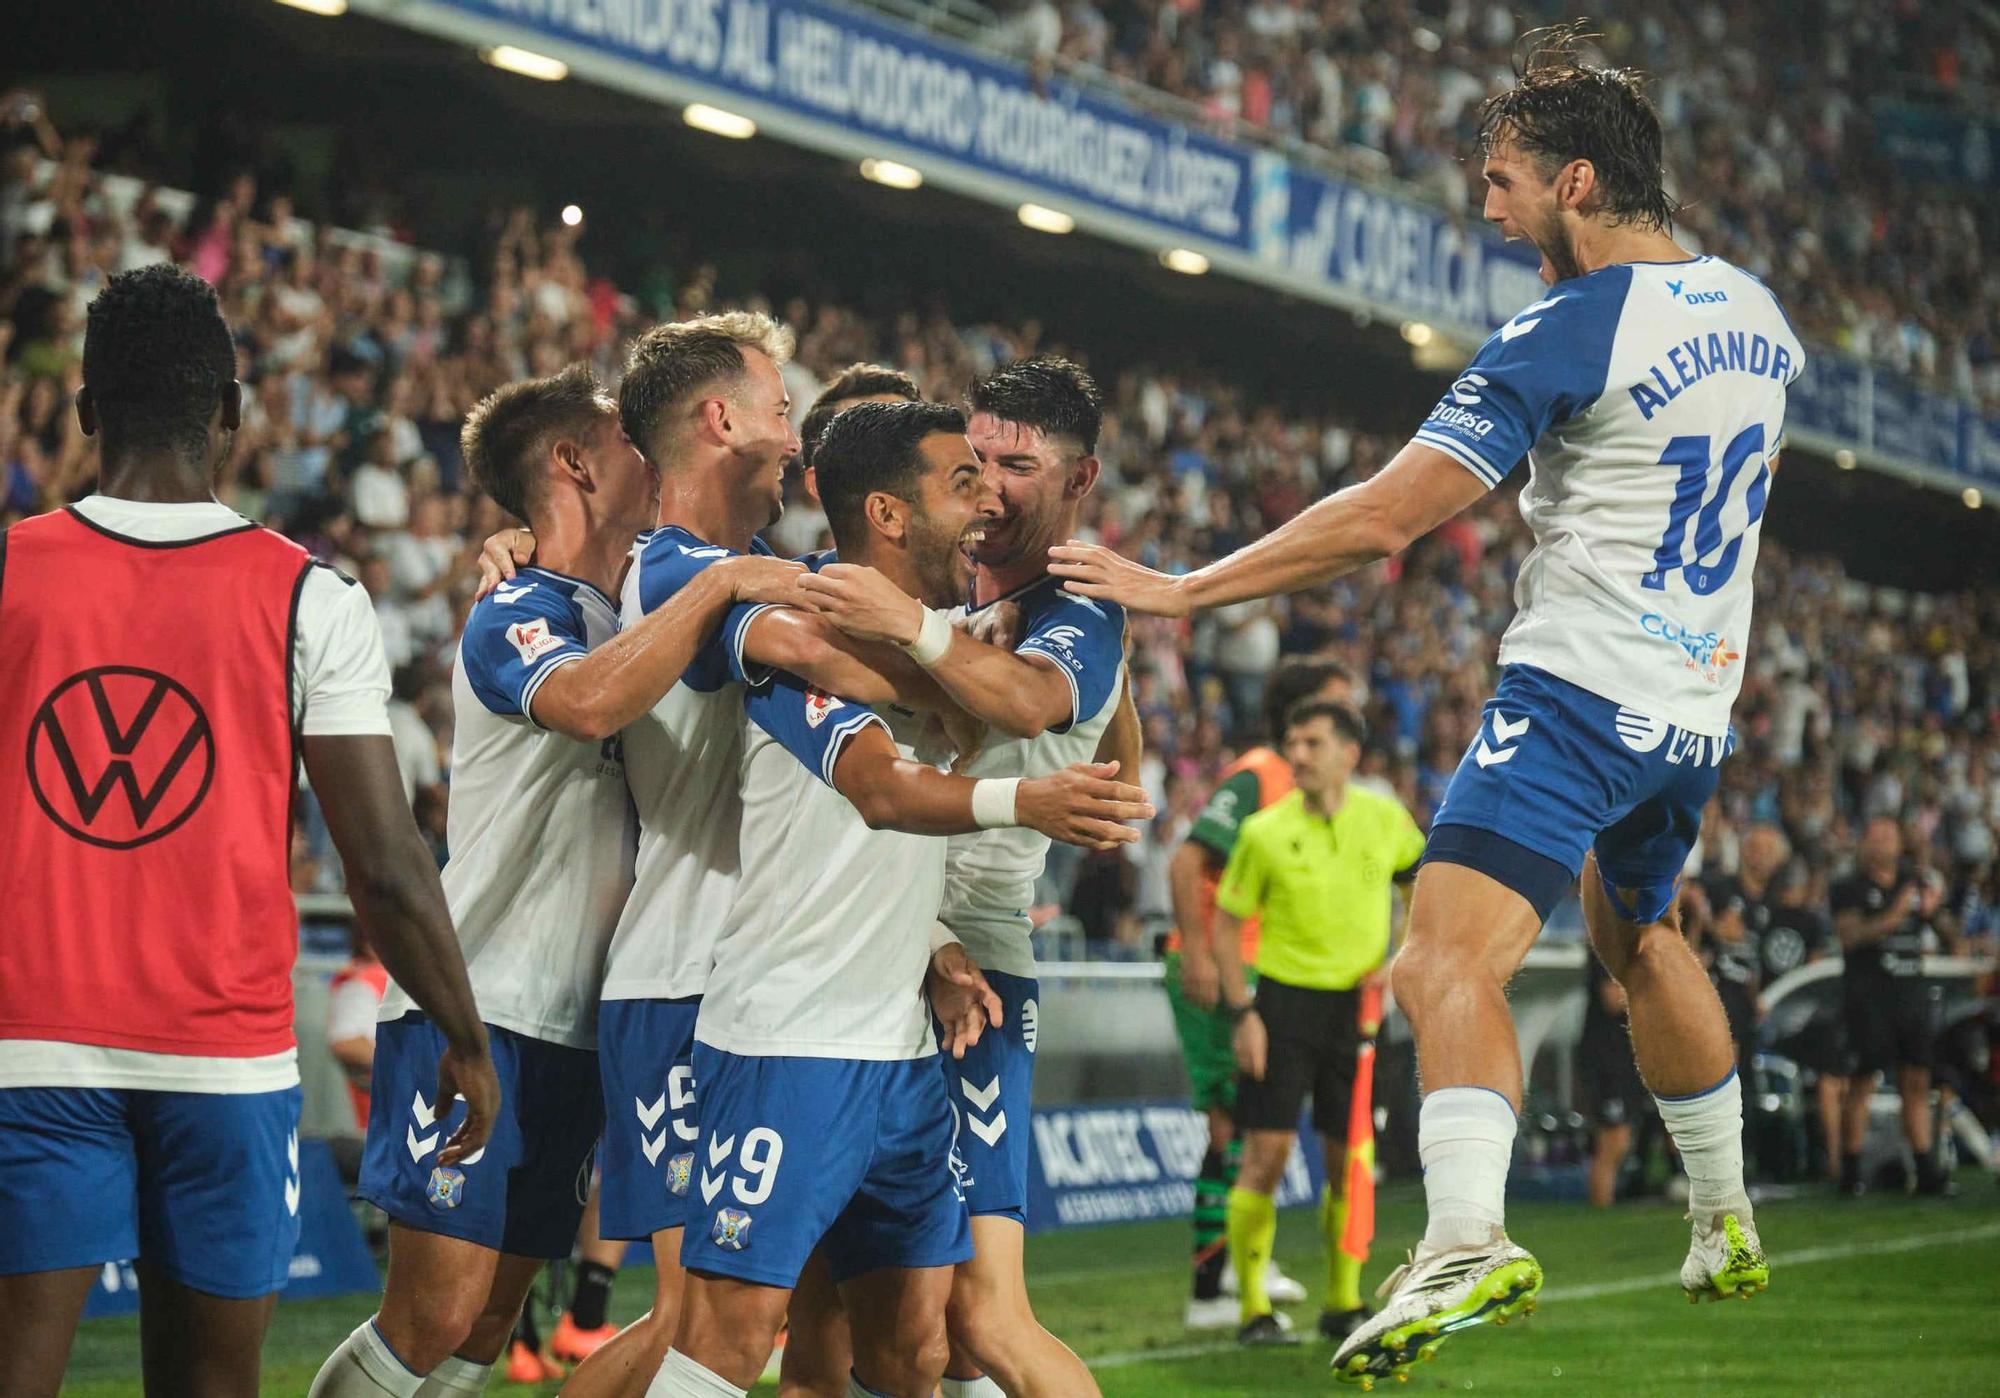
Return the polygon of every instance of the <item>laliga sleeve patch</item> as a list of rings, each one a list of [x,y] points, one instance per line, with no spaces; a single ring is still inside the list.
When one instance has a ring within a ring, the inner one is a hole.
[[[844,702],[816,688],[808,688],[805,699],[805,715],[808,729],[816,729],[822,725],[832,712],[846,706]]]
[[[537,617],[510,623],[506,630],[507,639],[520,655],[523,663],[531,665],[542,656],[561,647],[565,642],[554,633],[546,618]]]

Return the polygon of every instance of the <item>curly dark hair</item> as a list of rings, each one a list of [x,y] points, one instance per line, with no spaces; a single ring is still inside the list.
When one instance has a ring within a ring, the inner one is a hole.
[[[820,438],[814,458],[820,498],[837,543],[863,538],[866,528],[864,508],[868,495],[880,491],[908,501],[916,498],[918,480],[925,469],[920,450],[925,439],[938,433],[965,434],[967,422],[961,410],[948,405],[922,402],[860,403],[834,416]]]
[[[167,450],[189,459],[207,455],[209,425],[235,377],[235,346],[212,285],[174,265],[163,262],[113,276],[88,307],[82,369],[107,455],[130,450]]]
[[[1582,20],[1532,31],[1521,40],[1525,59],[1516,63],[1516,84],[1490,98],[1482,107],[1479,134],[1482,153],[1500,144],[1512,144],[1533,157],[1544,180],[1574,160],[1588,161],[1596,171],[1597,191],[1591,213],[1601,212],[1608,220],[1670,232],[1678,205],[1666,191],[1659,114],[1644,92],[1642,76],[1634,70],[1600,66],[1586,60],[1586,44],[1596,37]]]

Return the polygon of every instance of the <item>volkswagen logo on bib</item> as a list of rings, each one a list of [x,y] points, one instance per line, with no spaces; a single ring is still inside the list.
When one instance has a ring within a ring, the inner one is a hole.
[[[43,701],[30,724],[26,775],[39,806],[57,826],[78,840],[107,849],[128,850],[171,834],[196,811],[211,787],[216,761],[214,737],[206,714],[186,687],[160,672],[130,666],[105,666],[82,671],[61,682]]]

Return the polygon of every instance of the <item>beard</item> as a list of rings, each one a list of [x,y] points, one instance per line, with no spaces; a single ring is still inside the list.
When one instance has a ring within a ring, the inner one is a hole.
[[[947,528],[926,516],[918,515],[911,520],[911,560],[925,605],[936,608],[946,608],[959,605],[965,601],[973,566],[960,547],[963,528]]]
[[[1585,273],[1577,254],[1573,239],[1563,225],[1559,213],[1552,210],[1546,223],[1532,240],[1549,264],[1557,282],[1581,276]]]

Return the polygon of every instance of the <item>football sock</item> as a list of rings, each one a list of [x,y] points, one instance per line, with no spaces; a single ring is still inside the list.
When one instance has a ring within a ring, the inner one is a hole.
[[[597,1330],[605,1324],[609,1297],[616,1274],[615,1269],[586,1260],[581,1265],[570,1309],[570,1318],[576,1327],[583,1330]]]
[[[451,1398],[455,1395],[477,1395],[483,1393],[488,1379],[494,1366],[489,1363],[477,1363],[454,1354],[445,1360],[431,1373],[417,1392],[417,1398]]]
[[[1194,1189],[1193,1240],[1193,1294],[1196,1299],[1213,1299],[1221,1294],[1222,1273],[1227,1261],[1226,1226],[1230,1173],[1225,1152],[1211,1147],[1204,1155]]]
[[[328,1357],[308,1390],[309,1398],[380,1398],[384,1394],[398,1398],[414,1398],[425,1383],[427,1376],[412,1372],[385,1343],[372,1320],[365,1321]]]
[[[1733,1067],[1725,1078],[1708,1090],[1682,1097],[1655,1096],[1661,1118],[1670,1133],[1689,1181],[1689,1214],[1699,1220],[1722,1211],[1735,1212],[1746,1223],[1752,1214],[1744,1180],[1742,1093],[1740,1079]]]
[[[1319,1214],[1327,1262],[1327,1280],[1323,1303],[1324,1308],[1331,1311],[1350,1311],[1361,1307],[1359,1284],[1361,1261],[1348,1255],[1341,1247],[1349,1216],[1348,1202],[1344,1192],[1336,1193],[1335,1186],[1329,1182],[1322,1191]]]
[[[969,1379],[955,1379],[948,1376],[941,1379],[939,1387],[941,1398],[1005,1398],[1004,1391],[989,1377],[985,1376]]]
[[[1422,1100],[1419,1123],[1419,1144],[1427,1203],[1428,1221],[1424,1244],[1433,1250],[1488,1242],[1504,1230],[1505,1185],[1517,1123],[1513,1108],[1502,1094],[1482,1087],[1452,1087],[1433,1091]]]
[[[868,1387],[862,1383],[851,1369],[845,1398],[890,1398],[890,1396]]]
[[[1277,1220],[1275,1199],[1237,1186],[1229,1191],[1227,1209],[1227,1227],[1230,1257],[1238,1280],[1241,1318],[1245,1322],[1273,1311],[1267,1292],[1267,1265],[1274,1249]]]
[[[670,1350],[646,1391],[646,1398],[747,1398],[747,1390],[737,1387],[677,1349]]]

